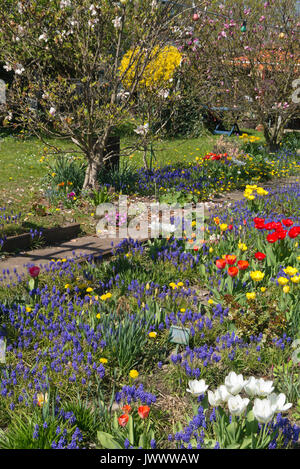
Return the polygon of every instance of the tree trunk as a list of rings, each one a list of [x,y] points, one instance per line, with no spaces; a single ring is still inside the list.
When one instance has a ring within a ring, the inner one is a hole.
[[[112,169],[119,169],[120,147],[120,137],[108,137],[107,142],[105,148],[100,145],[98,145],[93,149],[94,153],[93,155],[88,157],[88,164],[83,185],[83,189],[88,190],[99,190],[98,175],[100,169],[104,166],[107,170]],[[108,159],[104,161],[105,157],[109,155]],[[107,181],[108,183],[111,181]]]
[[[99,185],[97,178],[100,167],[100,161],[95,158],[90,158],[88,161],[88,165],[86,171],[83,187],[84,190],[94,190],[98,189]]]

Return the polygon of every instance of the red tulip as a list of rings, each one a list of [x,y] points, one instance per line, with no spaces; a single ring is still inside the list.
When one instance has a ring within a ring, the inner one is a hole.
[[[276,232],[272,232],[274,233],[270,233],[267,237],[267,241],[270,243],[273,243],[277,241],[278,241],[278,233]]]
[[[124,414],[128,414],[130,413],[132,409],[130,405],[124,405],[122,408],[122,410],[126,413]]]
[[[239,269],[237,267],[233,266],[231,267],[229,267],[227,273],[228,271],[228,274],[232,277],[236,277],[234,276],[238,275]]]
[[[239,270],[246,270],[249,266],[249,262],[245,260],[242,260],[238,261],[237,265]]]
[[[138,409],[138,413],[141,418],[144,419],[148,417],[150,411],[150,407],[146,405],[144,406],[140,406]]]
[[[125,427],[128,422],[129,418],[129,415],[125,413],[126,414],[121,415],[118,419],[118,422],[121,427]]]
[[[284,226],[288,227],[292,226],[294,222],[292,220],[288,219],[283,219],[282,222]]]
[[[285,238],[287,233],[287,231],[285,230],[277,230],[276,232],[279,240],[281,240]]]
[[[265,221],[265,219],[263,218],[255,217],[253,220],[255,224],[258,223],[264,223]]]
[[[228,226],[228,230],[232,231],[231,230],[233,229],[233,225],[231,224],[229,225]]]
[[[265,219],[256,217],[255,219],[254,217],[255,228],[258,229],[264,229],[265,227]]]
[[[227,263],[225,259],[217,259],[216,261],[216,265],[218,269],[224,269]]]
[[[225,257],[227,264],[232,265],[234,265],[237,259],[235,255],[226,255]]]
[[[264,253],[260,252],[256,252],[255,254],[255,258],[258,260],[263,260],[267,257],[266,256]]]
[[[38,277],[38,276],[40,272],[40,268],[37,266],[33,266],[28,269],[28,271],[29,273],[32,278]]]
[[[292,238],[292,239],[297,237],[300,233],[300,226],[296,226],[292,228],[291,228],[288,233],[289,237]]]

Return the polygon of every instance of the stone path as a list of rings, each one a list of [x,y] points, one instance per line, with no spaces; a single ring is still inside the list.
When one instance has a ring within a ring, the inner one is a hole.
[[[2,275],[2,281],[8,283],[11,279],[11,275],[15,268],[19,275],[27,273],[28,266],[33,264],[42,267],[53,259],[57,260],[62,259],[74,258],[74,256],[80,258],[91,255],[96,256],[109,254],[112,249],[111,242],[115,245],[119,243],[122,239],[103,239],[96,236],[86,236],[61,243],[57,245],[25,252],[10,257],[0,262],[0,275]]]

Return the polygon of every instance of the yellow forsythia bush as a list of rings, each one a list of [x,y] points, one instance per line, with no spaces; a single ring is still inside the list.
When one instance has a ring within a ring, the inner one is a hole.
[[[182,56],[175,46],[167,46],[159,50],[159,47],[154,48],[149,59],[147,58],[148,63],[139,82],[138,87],[141,91],[143,89],[147,90],[161,88],[168,88],[171,84],[169,80],[173,78],[174,73],[176,69],[180,64]],[[130,87],[136,78],[136,67],[138,62],[139,67],[143,67],[144,61],[143,56],[138,48],[136,51],[129,50],[124,56],[119,69],[121,76],[123,76],[123,83],[125,87]]]

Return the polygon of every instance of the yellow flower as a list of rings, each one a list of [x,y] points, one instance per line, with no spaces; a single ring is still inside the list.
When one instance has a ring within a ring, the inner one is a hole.
[[[220,226],[220,230],[222,231],[226,231],[228,227],[228,225],[224,223],[223,223],[218,226]]]
[[[238,248],[243,251],[247,251],[248,248],[247,248],[246,244],[240,242],[238,245]]]
[[[183,282],[178,282],[177,286],[180,287],[184,286]]]
[[[251,272],[250,273],[251,279],[254,281],[258,281],[256,282],[263,280],[263,279],[265,275],[263,272],[259,271],[253,271]]]
[[[300,275],[295,276],[291,277],[291,281],[294,283],[298,284],[300,281]]]
[[[130,371],[129,376],[134,379],[136,379],[139,375],[138,371],[134,369]]]
[[[266,287],[261,287],[261,292],[265,292],[266,291]]]
[[[54,171],[52,174],[52,177],[55,177],[56,175],[56,173]]]
[[[183,313],[187,310],[185,308],[181,308],[180,311],[181,312]]]
[[[87,294],[88,293],[89,293],[93,291],[93,288],[89,287],[86,289]]]
[[[246,296],[248,300],[254,300],[256,296],[256,293],[254,292],[248,292],[250,293],[246,293]]]
[[[65,287],[65,289],[70,289],[71,287],[71,285],[70,284],[66,284]]]
[[[209,303],[210,305],[214,304],[214,301],[211,299],[209,299],[208,301],[208,305]]]
[[[278,281],[278,284],[282,286],[286,285],[289,281],[287,278],[283,277],[279,277],[277,281]]]
[[[101,317],[100,313],[99,312],[96,316],[97,319],[100,319]]]
[[[211,246],[209,249],[209,253],[212,253],[213,252],[213,248]]]
[[[290,287],[287,285],[286,284],[283,288],[283,292],[286,293],[288,293],[290,291]]]
[[[102,357],[103,358],[100,358],[99,362],[100,360],[100,363],[104,364],[108,363],[108,360],[106,358]]]
[[[290,276],[292,277],[293,276],[298,272],[298,269],[294,268],[290,266],[286,267],[288,268],[283,269],[284,273],[285,273]]]
[[[149,337],[152,338],[156,338],[157,334],[157,333],[153,331],[149,333]]]
[[[28,306],[26,306],[26,312],[28,312],[28,313],[32,311],[32,308]]]

